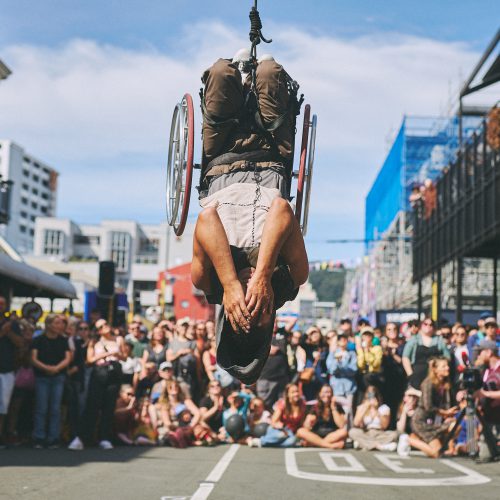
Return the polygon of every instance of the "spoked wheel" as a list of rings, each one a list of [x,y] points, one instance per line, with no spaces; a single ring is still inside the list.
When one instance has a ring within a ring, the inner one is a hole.
[[[181,102],[176,105],[172,118],[169,147],[167,170],[166,191],[167,198],[166,203],[167,221],[173,228],[175,233],[178,237],[183,233],[187,219],[189,208],[193,170],[194,138],[194,117],[193,102],[190,94],[185,94]]]
[[[299,172],[295,175],[298,177],[295,215],[300,225],[303,235],[306,236],[309,211],[312,178],[315,155],[316,129],[317,127],[317,116],[313,115],[312,120],[310,119],[311,111],[310,105],[306,105],[304,111],[304,119],[302,137]]]

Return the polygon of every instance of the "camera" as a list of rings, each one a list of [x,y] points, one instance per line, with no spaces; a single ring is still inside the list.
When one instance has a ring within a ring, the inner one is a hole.
[[[482,380],[480,371],[478,369],[470,367],[466,367],[462,373],[461,382],[462,387],[470,393],[472,393],[478,390],[482,387]]]

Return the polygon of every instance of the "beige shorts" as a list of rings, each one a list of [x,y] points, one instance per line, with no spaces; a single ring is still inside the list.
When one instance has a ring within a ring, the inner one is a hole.
[[[234,183],[217,191],[209,196],[199,201],[202,208],[215,207],[225,229],[230,245],[240,248],[254,247],[260,244],[264,225],[270,206],[275,198],[282,197],[278,189],[267,187],[253,183]]]

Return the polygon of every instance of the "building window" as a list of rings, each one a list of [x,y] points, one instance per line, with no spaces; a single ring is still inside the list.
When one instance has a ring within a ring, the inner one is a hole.
[[[49,199],[47,198],[49,198],[47,193],[42,193],[41,195],[42,199],[47,200]]]
[[[30,236],[34,236],[34,229],[30,229],[29,232]]]
[[[63,254],[64,246],[64,232],[57,230],[45,230],[44,239],[44,246],[43,253],[46,255],[59,255]]]
[[[21,217],[25,218],[29,217],[28,216],[27,212],[23,211],[20,212]]]
[[[30,158],[25,156],[24,158],[23,156],[23,161],[29,164],[31,163],[31,162]]]
[[[29,190],[29,188],[28,184],[24,183],[23,182],[22,187],[23,189],[28,190]]]
[[[21,233],[26,233],[26,231],[27,229],[25,225],[21,225],[20,224],[19,229]]]
[[[31,206],[33,209],[37,209],[38,208],[38,204],[35,202],[31,202]]]
[[[39,180],[39,176],[37,175],[33,175],[33,180],[36,182],[40,181]]]
[[[31,215],[30,218],[32,222],[35,222],[36,218],[36,217],[35,215]]]
[[[48,188],[49,188],[49,181],[47,180],[42,180],[42,185]]]
[[[47,207],[43,206],[40,208],[42,213],[46,214],[47,212]]]
[[[29,177],[29,171],[24,169],[23,170],[23,174],[25,177]]]
[[[27,205],[28,203],[28,199],[26,197],[22,197],[21,200],[22,204]]]
[[[40,168],[40,165],[36,162],[33,163],[35,168]]]
[[[38,195],[38,189],[34,188],[32,188],[32,193],[36,195]]]
[[[117,271],[122,272],[128,271],[129,265],[130,233],[113,231],[111,233],[111,258],[115,263]]]

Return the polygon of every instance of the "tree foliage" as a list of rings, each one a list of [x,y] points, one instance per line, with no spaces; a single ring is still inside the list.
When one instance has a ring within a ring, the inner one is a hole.
[[[316,292],[318,297],[318,301],[328,301],[340,303],[344,289],[345,284],[346,270],[342,268],[341,269],[329,270],[311,270],[309,276],[309,280],[311,284]]]

